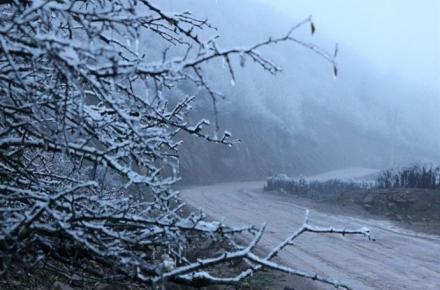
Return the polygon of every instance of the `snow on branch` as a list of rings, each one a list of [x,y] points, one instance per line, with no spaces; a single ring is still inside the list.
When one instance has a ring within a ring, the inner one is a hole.
[[[260,240],[264,232],[264,226],[255,234],[253,239],[246,248],[232,252],[227,252],[214,258],[200,260],[195,263],[178,268],[165,274],[162,279],[178,274],[181,274],[176,279],[186,281],[188,284],[197,285],[222,284],[237,285],[243,280],[264,268],[267,268],[287,273],[293,275],[321,282],[332,286],[338,289],[352,289],[347,285],[334,279],[322,276],[316,273],[311,273],[285,266],[271,260],[288,246],[292,246],[294,241],[300,236],[307,232],[322,234],[361,235],[366,237],[371,240],[370,232],[368,228],[352,229],[339,229],[331,227],[327,228],[323,227],[318,227],[308,224],[308,212],[307,210],[304,224],[296,231],[274,248],[264,257],[260,257],[252,252]],[[210,266],[232,260],[246,259],[254,264],[234,277],[216,277],[205,270],[206,266]],[[188,274],[181,275],[186,272],[192,272]],[[197,271],[200,267],[202,270]]]
[[[201,89],[211,97],[217,115],[216,101],[221,94],[212,88],[205,77],[203,68],[213,59],[225,60],[233,82],[235,74],[231,59],[235,57],[251,59],[271,74],[281,69],[259,52],[260,48],[287,41],[302,45],[316,52],[334,64],[333,59],[316,47],[305,43],[293,37],[293,31],[310,22],[311,18],[301,22],[284,36],[270,39],[246,48],[220,49],[214,39],[205,40],[200,36],[204,30],[217,31],[206,19],[199,19],[188,12],[170,13],[149,1],[18,0],[0,2],[0,189],[0,270],[1,282],[43,269],[72,281],[80,277],[85,281],[129,281],[151,285],[172,281],[193,284],[236,284],[261,268],[271,268],[338,286],[335,281],[276,264],[272,259],[298,236],[306,232],[368,235],[366,230],[354,231],[316,228],[306,224],[264,258],[252,253],[265,229],[250,226],[232,227],[216,221],[208,221],[202,212],[183,213],[184,203],[172,187],[179,179],[179,133],[222,144],[232,144],[236,142],[226,130],[220,137],[209,131],[210,121],[190,122],[188,116],[195,97],[185,93],[183,87]],[[231,248],[222,255],[193,261],[188,255],[192,242],[205,240],[228,244]],[[246,260],[254,266],[234,277],[217,277],[208,268],[231,260]],[[246,247],[238,246],[233,236],[249,232],[255,237]],[[145,39],[155,40],[145,45]]]

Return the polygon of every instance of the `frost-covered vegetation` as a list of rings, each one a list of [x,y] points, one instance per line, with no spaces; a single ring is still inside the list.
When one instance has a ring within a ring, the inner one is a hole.
[[[348,181],[333,179],[322,181],[315,180],[311,179],[311,180],[303,178],[291,178],[284,174],[280,174],[266,179],[266,183],[264,189],[269,191],[272,190],[283,190],[291,193],[307,195],[316,193],[319,194],[328,194],[328,195],[350,191],[373,188],[373,183],[369,182]]]
[[[184,202],[172,187],[179,179],[179,145],[183,135],[225,145],[233,145],[232,134],[207,131],[210,122],[204,119],[191,123],[188,116],[196,96],[185,92],[198,91],[210,98],[216,118],[218,93],[211,86],[204,73],[205,64],[219,60],[224,63],[225,71],[234,82],[235,76],[232,60],[235,56],[243,62],[250,61],[269,73],[276,74],[281,69],[258,51],[280,42],[293,42],[317,53],[334,65],[333,57],[316,47],[294,37],[295,31],[303,27],[315,29],[309,17],[295,26],[284,35],[245,47],[224,49],[217,45],[216,38],[203,38],[204,32],[217,30],[205,19],[194,16],[189,12],[167,12],[148,0],[108,1],[65,1],[35,0],[31,1],[1,1],[0,39],[0,271],[2,288],[21,282],[24,288],[34,273],[40,271],[86,287],[89,283],[127,281],[154,287],[168,281],[196,286],[211,284],[236,284],[263,268],[269,268],[320,281],[338,287],[348,287],[335,280],[278,264],[271,260],[299,236],[307,232],[369,235],[368,228],[354,230],[314,227],[307,222],[264,256],[253,253],[265,228],[228,226],[221,222],[207,220],[202,211],[183,212]],[[195,239],[229,244],[228,251],[212,257],[190,257],[191,244]],[[210,267],[234,260],[247,261],[247,269],[228,276],[217,276]],[[239,246],[233,238],[234,234],[247,232],[251,235],[250,243]]]
[[[280,174],[266,178],[265,190],[283,190],[292,193],[305,195],[314,193],[331,195],[341,193],[358,190],[381,189],[417,188],[420,189],[440,189],[440,167],[431,165],[414,165],[405,167],[382,170],[371,180],[345,180],[341,179],[315,180],[312,178],[292,178],[284,174]]]
[[[377,178],[376,184],[378,188],[417,188],[436,189],[440,189],[440,167],[436,166],[420,165],[416,165],[408,167],[384,170]]]

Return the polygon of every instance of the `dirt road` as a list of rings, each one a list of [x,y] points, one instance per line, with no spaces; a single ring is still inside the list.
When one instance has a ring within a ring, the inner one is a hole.
[[[354,289],[407,289],[440,290],[440,236],[417,233],[397,227],[390,222],[365,218],[331,214],[310,210],[310,223],[315,225],[359,228],[365,226],[369,227],[376,241],[372,242],[362,237],[307,234],[299,239],[294,247],[287,248],[282,256],[281,261],[290,266],[325,275],[344,282]],[[251,224],[258,225],[267,222],[266,234],[260,245],[266,250],[284,239],[302,223],[305,210],[295,198],[287,194],[275,194],[262,191],[263,182],[244,182],[242,183],[228,183],[190,188],[182,191],[183,197],[193,206],[203,208],[206,213],[218,219],[224,217],[226,223],[237,224]],[[319,285],[324,289],[332,289],[325,286]]]

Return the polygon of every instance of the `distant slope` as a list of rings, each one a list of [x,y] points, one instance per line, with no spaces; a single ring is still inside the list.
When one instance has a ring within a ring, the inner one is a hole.
[[[241,69],[238,59],[233,61],[237,79],[232,87],[227,67],[221,62],[212,63],[205,71],[212,86],[225,94],[226,99],[218,102],[220,112],[219,119],[221,128],[231,131],[235,137],[242,140],[242,144],[230,148],[184,138],[181,154],[182,173],[185,181],[201,183],[230,180],[255,179],[282,172],[291,175],[303,174],[308,175],[336,168],[351,167],[383,168],[418,161],[440,161],[440,129],[438,115],[439,103],[428,102],[438,93],[412,86],[397,79],[374,71],[361,57],[341,46],[338,62],[340,74],[337,80],[333,79],[331,66],[319,56],[294,44],[283,44],[261,51],[285,69],[275,77],[267,74],[250,61]],[[237,1],[230,0],[214,1],[179,0],[163,0],[172,11],[189,9],[196,15],[207,18],[219,28],[202,34],[206,37],[220,35],[218,42],[220,47],[243,46],[267,39],[271,35],[282,35],[297,21],[279,13],[258,1],[249,0]],[[187,91],[183,88],[185,92],[201,96],[200,101],[194,106],[193,115],[194,120],[202,117],[214,120],[210,99],[204,91]],[[331,50],[338,40],[321,35],[318,25],[316,35],[311,38],[308,26],[298,31],[298,37]]]

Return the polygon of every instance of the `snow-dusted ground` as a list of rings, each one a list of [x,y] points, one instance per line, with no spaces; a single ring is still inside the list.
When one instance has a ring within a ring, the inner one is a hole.
[[[320,273],[345,282],[355,289],[407,289],[440,290],[440,236],[422,234],[399,228],[387,221],[380,221],[371,219],[329,214],[312,210],[310,214],[310,223],[322,226],[352,227],[356,228],[366,226],[371,229],[375,242],[369,241],[362,237],[307,234],[299,239],[294,247],[288,248],[281,257],[282,261],[290,266]],[[296,202],[294,197],[284,194],[273,194],[262,191],[264,182],[255,182],[227,183],[207,186],[194,187],[181,191],[184,197],[191,205],[205,209],[206,213],[216,218],[225,217],[226,222],[234,224],[253,224],[258,225],[267,222],[267,230],[261,244],[262,248],[266,250],[284,239],[302,223],[305,209]],[[319,285],[323,289],[332,289],[325,286]]]

